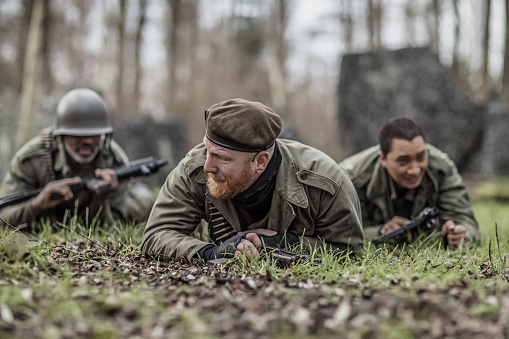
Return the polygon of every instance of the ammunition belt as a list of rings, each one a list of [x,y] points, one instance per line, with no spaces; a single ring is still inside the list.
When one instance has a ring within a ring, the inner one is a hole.
[[[42,163],[42,167],[45,175],[46,183],[56,180],[55,175],[53,168],[53,154],[54,150],[53,145],[53,128],[49,128],[42,131],[40,136],[40,140],[41,145],[45,151],[41,159]]]
[[[209,221],[209,237],[215,244],[219,244],[228,239],[237,233],[231,225],[213,204],[210,201],[208,201],[210,214]]]

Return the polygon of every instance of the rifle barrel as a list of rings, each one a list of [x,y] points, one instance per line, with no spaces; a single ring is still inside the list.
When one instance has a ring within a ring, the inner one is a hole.
[[[35,189],[30,191],[24,192],[17,194],[8,196],[0,199],[0,208],[11,205],[20,203],[38,195],[42,190],[42,188],[38,188],[40,189]]]
[[[381,236],[373,240],[374,245],[384,241],[389,240],[406,232],[416,227],[417,227],[417,223],[415,221],[411,221],[411,222],[405,225],[398,229]]]
[[[126,165],[114,169],[119,181],[127,179],[131,177],[143,176],[147,176],[156,172],[161,167],[169,163],[165,160],[160,160],[154,157],[148,157],[131,162]],[[1,198],[0,199],[0,209],[4,207],[21,203],[38,195],[44,188],[38,188],[33,190],[15,194]],[[82,178],[82,182],[80,184],[71,186],[72,191],[75,192],[85,187],[87,182],[95,178],[92,176],[90,177]]]
[[[432,220],[439,212],[438,208],[434,207],[425,207],[418,216],[407,224],[396,230],[379,237],[375,239],[373,239],[373,243],[376,245],[382,242],[384,242],[413,229],[419,227],[423,224],[425,224]]]

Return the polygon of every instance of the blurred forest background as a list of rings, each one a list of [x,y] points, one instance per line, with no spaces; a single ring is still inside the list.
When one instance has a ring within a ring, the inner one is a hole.
[[[509,104],[509,67],[507,47],[507,24],[509,0],[206,0],[0,0],[0,117],[2,121],[0,140],[0,165],[3,175],[7,161],[19,146],[38,133],[39,128],[53,124],[54,109],[60,97],[72,88],[87,87],[102,93],[114,117],[115,125],[142,117],[182,126],[183,148],[188,149],[201,141],[204,129],[203,111],[216,102],[235,97],[264,102],[284,118],[284,134],[320,149],[339,161],[340,143],[338,136],[337,92],[342,56],[349,53],[427,46],[438,55],[442,64],[449,68],[459,88],[475,102],[484,103],[492,99]]]

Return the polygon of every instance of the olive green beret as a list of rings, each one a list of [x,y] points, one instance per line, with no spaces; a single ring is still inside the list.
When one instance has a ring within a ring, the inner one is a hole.
[[[273,110],[259,102],[253,102],[237,98],[224,101],[211,106],[205,113],[206,125],[206,137],[212,142],[220,146],[239,151],[246,152],[257,152],[265,150],[273,145],[281,130],[281,119]]]

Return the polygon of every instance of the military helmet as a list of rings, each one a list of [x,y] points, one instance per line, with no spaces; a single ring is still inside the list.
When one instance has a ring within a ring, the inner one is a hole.
[[[65,94],[61,99],[57,107],[56,128],[54,132],[55,135],[88,136],[107,134],[113,132],[111,121],[111,117],[101,96],[91,90],[82,88],[80,89],[75,89]]]

